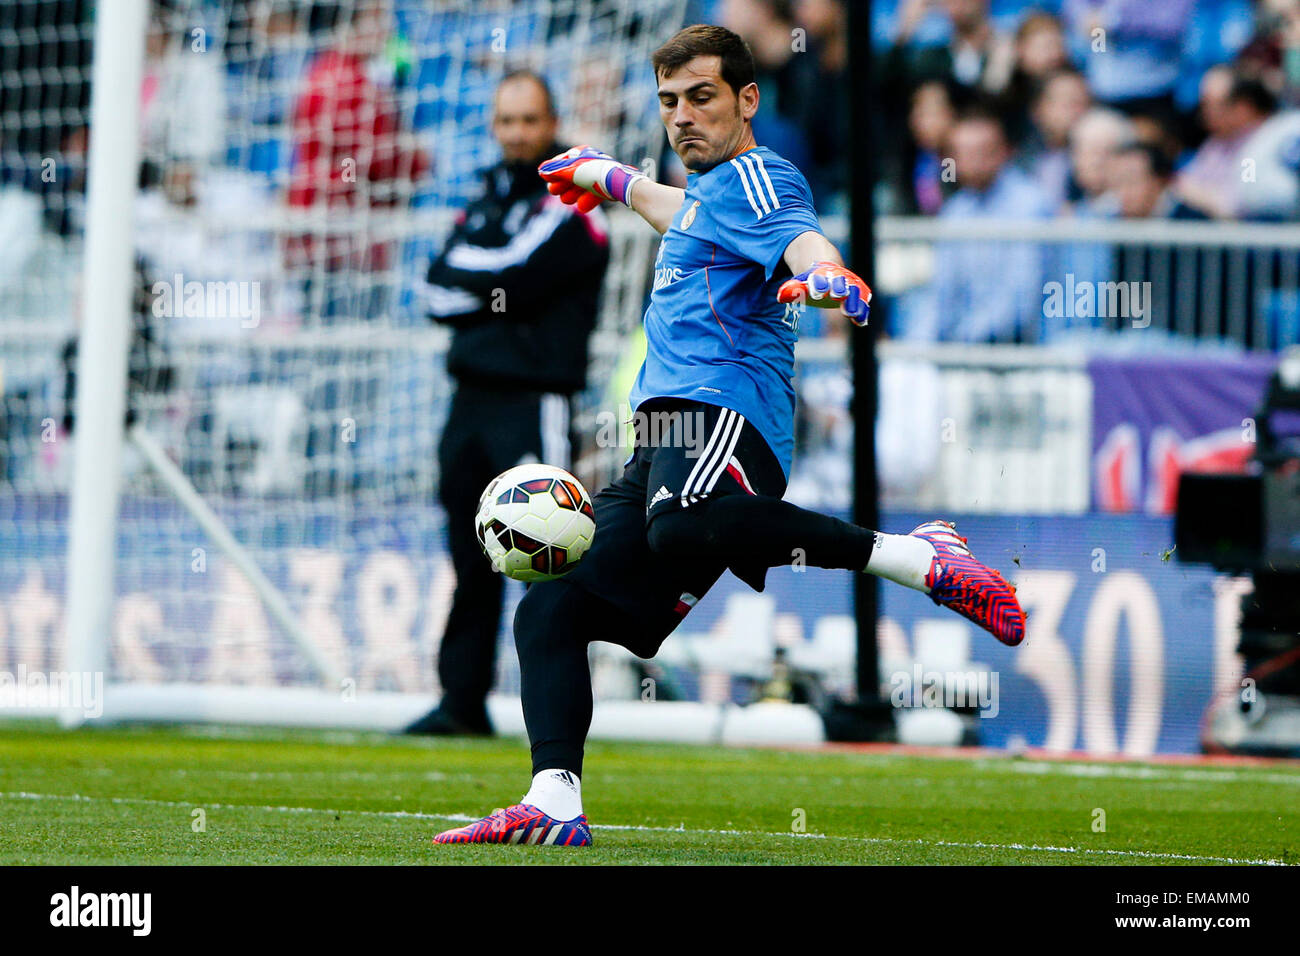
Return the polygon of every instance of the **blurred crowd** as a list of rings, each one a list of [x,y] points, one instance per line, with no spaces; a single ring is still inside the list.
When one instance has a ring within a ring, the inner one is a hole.
[[[648,82],[647,64],[596,56],[603,30],[624,31],[620,43],[652,48],[624,0],[592,0],[588,8],[524,0],[153,0],[141,97],[143,158],[138,233],[144,275],[265,281],[283,300],[270,310],[328,324],[337,315],[421,323],[412,288],[438,241],[420,231],[397,242],[380,211],[461,207],[480,187],[479,171],[498,158],[488,124],[492,88],[505,65],[536,65],[559,92],[565,136],[620,151],[617,136],[656,130],[655,104],[609,94],[634,76]],[[875,0],[871,42],[880,98],[871,116],[879,181],[877,211],[952,219],[1135,219],[1295,221],[1300,211],[1300,0]],[[89,0],[13,0],[0,5],[4,82],[0,87],[0,230],[13,241],[0,289],[12,303],[29,295],[33,225],[59,237],[78,234],[82,225],[93,5]],[[845,0],[687,0],[687,19],[723,23],[746,37],[755,55],[764,106],[755,124],[757,138],[806,171],[822,214],[845,212],[850,115],[845,79],[851,60]],[[1041,250],[1009,244],[991,269],[987,251],[969,243],[936,249],[946,266],[934,275],[939,307],[900,306],[891,331],[921,338],[1029,338],[1021,327],[1040,311]],[[1100,279],[1124,271],[1105,250],[1065,249],[1070,273]],[[1021,274],[1023,288],[999,295],[999,276]],[[665,176],[683,176],[668,152]]]
[[[877,198],[880,213],[1006,217],[1089,216],[1287,220],[1300,216],[1296,175],[1300,151],[1300,0],[875,0],[872,38],[881,100],[874,128],[884,180]],[[809,171],[820,204],[829,204],[843,184],[845,127],[849,120],[843,76],[848,57],[845,4],[836,0],[715,0],[702,11],[746,37],[754,51],[769,112],[758,138]],[[970,209],[970,193],[980,196],[979,210]]]

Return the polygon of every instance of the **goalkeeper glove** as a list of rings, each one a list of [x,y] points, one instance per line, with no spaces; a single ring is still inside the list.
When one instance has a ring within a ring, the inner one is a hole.
[[[539,176],[548,183],[548,190],[567,204],[575,204],[582,213],[590,212],[603,201],[615,201],[628,205],[632,187],[637,182],[648,178],[632,167],[619,163],[610,156],[589,146],[576,146],[538,166]]]
[[[840,306],[845,314],[855,325],[863,326],[867,324],[872,292],[865,282],[848,269],[829,261],[820,261],[812,264],[810,268],[783,283],[778,290],[777,300],[782,303],[805,301],[819,308],[833,308]]]

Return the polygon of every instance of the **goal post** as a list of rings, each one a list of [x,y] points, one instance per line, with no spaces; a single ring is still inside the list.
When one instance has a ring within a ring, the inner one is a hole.
[[[144,52],[147,0],[119,0],[111,9],[102,4],[95,19],[89,157],[84,276],[76,402],[81,419],[70,504],[65,669],[77,674],[106,672],[115,598],[116,538],[131,322],[133,223],[136,178],[139,159],[139,93]],[[60,713],[61,723],[72,726],[80,721],[79,711],[69,708]]]

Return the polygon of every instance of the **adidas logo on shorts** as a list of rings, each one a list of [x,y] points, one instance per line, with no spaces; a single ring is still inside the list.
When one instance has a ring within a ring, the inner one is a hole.
[[[661,485],[660,489],[655,493],[646,509],[648,513],[652,507],[661,501],[669,499],[675,496],[665,486]]]

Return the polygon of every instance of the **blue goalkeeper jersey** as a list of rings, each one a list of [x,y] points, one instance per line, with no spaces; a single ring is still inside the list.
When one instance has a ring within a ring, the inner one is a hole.
[[[788,243],[806,231],[821,232],[806,179],[792,164],[765,147],[755,147],[702,173],[689,175],[684,202],[658,247],[653,291],[644,318],[648,354],[629,396],[632,409],[657,396],[690,399],[733,409],[754,425],[766,440],[788,478],[792,461],[795,395],[793,388],[794,348],[802,306],[777,303],[777,288],[790,273],[781,260]]]

